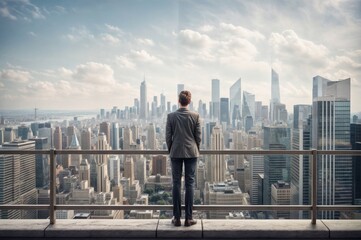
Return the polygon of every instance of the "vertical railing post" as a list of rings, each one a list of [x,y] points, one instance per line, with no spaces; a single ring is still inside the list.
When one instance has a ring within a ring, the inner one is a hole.
[[[317,216],[317,150],[313,149],[312,152],[312,190],[311,194],[312,206],[312,224],[316,224]]]
[[[50,224],[55,224],[56,219],[55,215],[56,195],[56,173],[55,154],[55,150],[56,149],[52,148],[50,150],[50,203],[49,208]]]

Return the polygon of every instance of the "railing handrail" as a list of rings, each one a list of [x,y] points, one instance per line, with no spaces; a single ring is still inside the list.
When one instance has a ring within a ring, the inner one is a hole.
[[[346,155],[361,156],[361,150],[318,150],[312,149],[310,150],[201,150],[200,155],[233,155],[237,154],[244,155],[310,155],[312,163],[311,168],[311,183],[312,187],[311,196],[312,205],[194,205],[194,210],[264,210],[268,211],[279,210],[285,210],[289,211],[294,210],[310,210],[312,213],[311,223],[316,225],[317,213],[318,210],[342,210],[346,211],[357,210],[361,210],[361,205],[317,205],[317,155]],[[48,154],[50,157],[50,204],[36,204],[38,205],[23,204],[7,205],[9,204],[0,205],[0,210],[50,210],[50,223],[55,224],[55,210],[75,210],[79,209],[88,210],[172,210],[172,205],[61,205],[56,203],[55,155],[74,154],[89,154],[142,155],[155,155],[159,154],[168,155],[168,151],[164,150],[73,150],[67,149],[57,150],[53,149],[41,150],[30,150],[16,149],[18,150],[0,148],[0,155],[15,154]]]

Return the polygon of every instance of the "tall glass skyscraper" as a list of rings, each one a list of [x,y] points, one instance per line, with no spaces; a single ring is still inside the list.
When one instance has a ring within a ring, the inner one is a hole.
[[[226,125],[228,125],[230,124],[229,115],[229,99],[227,98],[220,98],[220,122],[222,123],[226,123]]]
[[[146,120],[147,118],[147,88],[145,80],[141,83],[140,90],[140,119]]]
[[[277,181],[282,180],[288,182],[289,178],[290,163],[288,155],[265,155],[264,160],[264,191],[263,193],[265,204],[271,204],[271,188],[272,184],[277,183]],[[290,150],[290,145],[291,139],[290,128],[286,126],[271,126],[267,127],[264,127],[264,150]]]
[[[245,122],[247,116],[251,116],[253,121],[255,120],[255,95],[251,93],[244,91],[243,92],[243,96],[242,117]],[[245,126],[245,123],[244,124]]]
[[[238,124],[236,123],[241,121],[242,103],[242,99],[241,82],[241,78],[239,78],[230,88],[230,114],[231,118],[232,126],[234,129],[237,125]]]
[[[310,191],[311,191],[310,182],[310,160],[308,155],[293,155],[292,157],[290,174],[291,176],[291,181],[290,185],[291,189],[291,205],[307,205],[311,204]],[[292,150],[311,150],[311,119],[312,105],[294,105],[294,124],[292,132]],[[311,212],[307,211],[292,211],[291,214],[292,218],[309,218]]]
[[[220,118],[220,80],[216,79],[212,79],[212,94],[211,98],[212,102],[212,117],[219,120]]]
[[[273,69],[271,69],[271,92],[270,111],[270,119],[271,123],[274,123],[275,119],[274,112],[275,105],[280,103],[280,97],[279,80],[279,76],[277,72]]]
[[[350,78],[334,82],[319,76],[313,77],[313,95],[312,118],[312,147],[321,150],[342,150],[351,149],[350,142]],[[332,205],[345,204],[352,204],[352,156],[328,155],[322,155],[318,157],[318,171],[317,175],[318,179],[318,204]],[[326,219],[338,218],[341,212],[327,211],[322,211],[320,217]]]

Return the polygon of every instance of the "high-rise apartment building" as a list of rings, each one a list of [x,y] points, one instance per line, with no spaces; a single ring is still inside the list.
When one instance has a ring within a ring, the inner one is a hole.
[[[145,120],[146,120],[148,116],[147,98],[147,86],[145,80],[142,83],[141,81],[140,92],[140,114],[139,118]]]
[[[351,149],[350,140],[350,78],[334,82],[319,76],[313,77],[313,94],[312,117],[312,147],[321,150],[344,150]],[[329,205],[345,205],[352,204],[352,157],[339,155],[320,155],[318,158],[318,171],[317,175],[318,179],[318,204]],[[320,212],[321,218],[328,219],[338,218],[341,212],[329,211]]]
[[[236,128],[238,124],[239,124],[241,120],[242,106],[242,97],[241,82],[241,78],[239,78],[230,88],[230,113],[232,125],[233,128]]]
[[[36,170],[35,155],[31,154],[27,155],[7,154],[5,155],[0,155],[0,204],[37,204],[36,175]],[[2,210],[0,213],[0,219],[32,219],[36,218],[36,210]],[[16,150],[35,150],[35,141],[26,141],[22,140],[3,144],[3,149]]]
[[[289,177],[290,165],[289,156],[285,155],[265,155],[264,160],[264,191],[263,195],[265,204],[271,204],[271,186],[278,181],[281,180],[289,182]],[[264,150],[290,150],[291,144],[291,135],[290,128],[286,126],[269,126],[263,128],[264,132],[264,144],[263,146]]]
[[[211,103],[212,111],[212,115],[213,119],[219,120],[220,118],[220,80],[216,79],[212,79],[212,94],[211,99],[212,105]]]

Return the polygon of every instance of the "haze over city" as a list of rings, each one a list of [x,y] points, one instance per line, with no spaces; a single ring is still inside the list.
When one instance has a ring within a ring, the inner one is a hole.
[[[351,77],[351,112],[361,112],[361,28],[361,1],[168,1],[86,1],[30,1],[0,1],[0,31],[5,34],[0,35],[0,109],[31,109],[35,107],[42,109],[93,109],[132,106],[135,98],[139,98],[139,86],[145,78],[148,88],[148,101],[163,92],[169,102],[176,103],[177,84],[181,83],[193,93],[195,106],[200,98],[204,102],[211,101],[211,79],[220,79],[221,97],[229,97],[229,88],[237,79],[242,78],[242,90],[255,94],[256,100],[268,105],[271,97],[271,68],[275,69],[279,75],[281,99],[290,113],[294,104],[312,104],[312,78],[318,75],[334,81]]]

